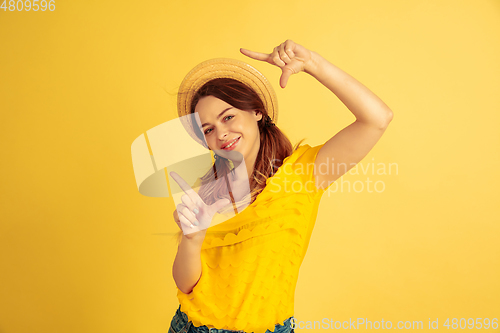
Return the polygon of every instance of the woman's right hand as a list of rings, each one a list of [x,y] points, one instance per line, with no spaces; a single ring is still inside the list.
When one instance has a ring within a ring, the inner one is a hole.
[[[193,238],[200,230],[205,230],[209,227],[216,212],[231,202],[227,199],[221,199],[210,205],[206,205],[199,195],[189,186],[189,184],[176,173],[172,171],[169,175],[179,184],[180,188],[186,193],[181,198],[183,203],[177,205],[177,208],[174,212],[174,218],[179,227],[187,238]]]

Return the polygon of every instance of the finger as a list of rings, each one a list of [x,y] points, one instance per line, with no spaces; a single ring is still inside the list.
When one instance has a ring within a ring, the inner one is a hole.
[[[293,72],[290,68],[286,67],[282,68],[283,71],[281,76],[280,79],[280,86],[283,88],[285,88],[287,84],[289,78],[293,73]]]
[[[287,64],[281,60],[280,56],[279,55],[278,47],[276,47],[271,55],[271,57],[273,61],[274,64],[280,67],[283,67]]]
[[[191,211],[186,207],[185,207],[180,211],[183,216],[189,220],[192,224],[197,225],[199,224],[197,219],[193,212]]]
[[[231,202],[229,199],[225,199],[225,198],[217,201],[213,204],[212,204],[210,208],[212,209],[214,213],[216,212],[227,205]]]
[[[196,217],[188,208],[181,204],[180,203],[177,207],[179,218],[182,216],[191,224],[197,225],[198,221]]]
[[[295,57],[295,55],[293,51],[294,47],[295,47],[295,43],[291,40],[287,40],[285,43],[284,48],[286,53],[289,57],[291,59]]]
[[[174,220],[180,229],[182,230],[181,221],[180,223],[179,215],[177,213],[177,208],[174,212]]]
[[[199,212],[198,208],[196,206],[189,196],[187,195],[183,195],[181,198],[181,200],[185,206],[195,214],[198,214]]]
[[[282,43],[279,47],[279,54],[281,59],[287,64],[291,62],[291,60],[287,53],[285,51],[285,43]]]
[[[267,61],[269,60],[269,54],[262,53],[248,50],[243,48],[240,48],[240,52],[247,56],[256,60]]]
[[[182,215],[179,216],[181,223],[182,223],[186,226],[190,228],[194,228],[194,225],[189,221]]]
[[[196,193],[189,185],[189,184],[176,173],[173,171],[169,173],[171,174],[170,175],[177,183],[184,192],[189,195],[192,192]]]
[[[176,181],[181,188],[191,199],[195,204],[199,204],[204,201],[199,197],[199,195],[189,186],[190,185],[176,173],[174,171],[170,172],[171,177]]]

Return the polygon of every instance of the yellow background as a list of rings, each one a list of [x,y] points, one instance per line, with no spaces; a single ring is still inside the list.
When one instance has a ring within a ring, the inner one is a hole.
[[[277,92],[280,112],[278,124],[294,143],[305,136],[309,145],[321,144],[356,119],[334,94],[305,72],[292,76],[285,90],[279,87],[280,68],[240,55],[239,47],[267,53],[288,38],[318,53],[366,85],[394,111],[394,119],[381,140],[361,163],[367,168],[368,163],[397,164],[397,174],[346,174],[338,181],[382,181],[386,188],[381,193],[339,191],[324,195],[309,248],[297,285],[295,309],[296,321],[367,319],[373,321],[423,321],[426,331],[429,319],[439,318],[440,330],[446,318],[500,318],[500,247],[499,243],[500,97],[500,0],[392,1],[79,1],[56,1],[55,12],[0,11],[1,208],[0,223],[0,333],[125,332],[166,333],[178,304],[171,271],[176,249],[172,234],[178,229],[171,216],[175,206],[170,199],[144,197],[137,190],[129,150],[134,139],[151,128],[176,117],[176,91],[185,74],[201,61],[216,57],[230,57],[247,61],[268,77]]]

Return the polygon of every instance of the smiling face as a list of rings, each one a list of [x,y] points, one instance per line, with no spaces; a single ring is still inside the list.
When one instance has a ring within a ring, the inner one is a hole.
[[[205,135],[205,139],[210,149],[215,150],[223,157],[229,156],[228,151],[221,151],[223,147],[235,139],[239,138],[236,146],[232,149],[242,154],[247,165],[247,170],[250,165],[252,170],[258,153],[260,148],[260,135],[257,122],[262,118],[262,113],[254,111],[253,112],[240,110],[220,99],[213,96],[205,96],[200,99],[195,108],[198,113],[202,126],[202,131]]]

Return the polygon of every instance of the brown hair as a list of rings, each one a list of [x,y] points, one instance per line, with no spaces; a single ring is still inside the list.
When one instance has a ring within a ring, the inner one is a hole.
[[[240,110],[251,112],[255,110],[263,114],[263,118],[257,122],[260,134],[260,147],[253,172],[253,176],[250,180],[250,203],[254,202],[256,198],[266,186],[266,180],[273,175],[282,164],[284,159],[292,154],[299,146],[303,139],[293,147],[286,135],[276,126],[265,126],[265,120],[268,114],[262,101],[258,94],[251,88],[237,80],[229,78],[216,78],[206,83],[194,94],[190,108],[191,114],[195,113],[195,108],[201,97],[213,96]],[[213,166],[213,171],[209,170],[201,179],[201,186],[198,193],[208,206],[223,198],[229,199],[227,184],[221,176],[228,174],[231,170],[231,162],[224,158],[217,156]],[[197,126],[194,126],[195,134],[204,142],[204,135]],[[177,234],[177,242],[179,243],[183,235],[181,230]]]

